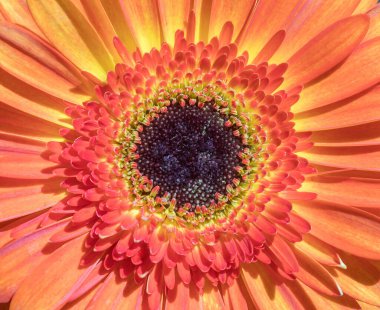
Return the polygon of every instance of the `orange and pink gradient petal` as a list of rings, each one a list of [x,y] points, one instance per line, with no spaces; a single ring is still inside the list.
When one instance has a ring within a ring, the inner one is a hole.
[[[5,0],[0,2],[0,309],[13,309],[375,309],[380,306],[380,17],[380,6],[373,0],[326,1],[322,0],[261,1],[119,0]]]

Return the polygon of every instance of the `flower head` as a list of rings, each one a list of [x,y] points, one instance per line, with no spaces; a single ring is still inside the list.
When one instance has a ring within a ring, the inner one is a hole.
[[[52,1],[43,2],[30,0],[27,7],[20,2],[0,4],[5,19],[0,28],[2,69],[3,133],[1,137],[2,175],[0,243],[4,246],[0,251],[0,301],[22,308],[102,307],[155,309],[164,308],[308,308],[377,305],[380,254],[376,243],[380,236],[378,156],[378,106],[380,71],[377,60],[380,44],[375,3],[354,1],[344,5],[243,1],[235,5],[231,2],[151,1],[90,2]]]

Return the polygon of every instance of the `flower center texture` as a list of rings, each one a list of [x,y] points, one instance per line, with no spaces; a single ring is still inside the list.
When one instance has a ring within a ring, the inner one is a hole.
[[[191,204],[191,210],[194,211],[195,206],[208,205],[216,200],[216,194],[226,195],[227,191],[226,186],[232,183],[234,178],[240,179],[240,175],[234,168],[242,163],[238,155],[244,147],[241,138],[234,135],[236,128],[225,126],[228,117],[218,112],[212,106],[212,102],[207,103],[203,108],[199,107],[195,101],[192,105],[184,101],[184,107],[177,103],[168,106],[166,112],[161,114],[148,126],[144,126],[144,130],[140,133],[141,143],[136,151],[139,157],[136,161],[140,172],[153,181],[153,185],[161,187],[157,195],[162,196],[167,193],[176,200],[177,206]]]
[[[161,205],[168,211],[188,224],[208,223],[217,217],[224,217],[230,213],[241,199],[243,186],[254,173],[256,162],[255,156],[260,148],[257,139],[255,129],[248,126],[248,118],[233,106],[231,95],[227,95],[217,86],[194,85],[190,81],[186,84],[159,88],[155,95],[149,97],[138,108],[138,112],[131,116],[118,140],[121,155],[118,159],[118,165],[121,173],[125,175],[125,181],[134,191],[135,197],[140,201],[159,210]]]

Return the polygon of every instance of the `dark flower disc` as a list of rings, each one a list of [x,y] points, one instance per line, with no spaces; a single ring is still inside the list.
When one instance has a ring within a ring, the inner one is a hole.
[[[153,181],[153,186],[160,186],[159,196],[169,193],[171,197],[176,199],[178,207],[189,202],[192,206],[207,205],[215,198],[215,194],[219,193],[224,195],[226,191],[226,186],[231,183],[234,178],[239,178],[239,174],[234,168],[239,165],[240,161],[238,154],[244,147],[241,139],[233,134],[235,127],[225,127],[227,117],[216,111],[209,102],[202,109],[196,105],[186,105],[182,107],[178,104],[170,105],[165,113],[161,113],[149,126],[144,126],[144,130],[140,134],[141,142],[137,150],[139,157],[136,161],[140,172]]]

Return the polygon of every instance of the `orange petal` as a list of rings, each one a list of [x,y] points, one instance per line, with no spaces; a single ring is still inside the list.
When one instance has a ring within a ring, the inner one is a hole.
[[[25,137],[38,140],[45,141],[58,140],[62,138],[59,135],[59,130],[62,126],[57,126],[57,124],[51,123],[45,120],[25,113],[0,103],[0,131],[7,134],[15,136]],[[11,104],[14,102],[16,106],[21,105],[22,110],[27,110],[28,105],[24,105],[29,102],[23,97],[23,100],[17,101],[17,97],[12,96],[10,101],[7,103]],[[31,105],[30,107],[32,114],[37,114],[38,111],[43,109],[43,106],[35,106]],[[50,119],[58,117],[61,113],[55,111],[55,115],[49,114],[48,107],[45,112],[45,115],[48,114]],[[0,98],[8,93],[4,92],[0,94]],[[57,120],[55,121],[66,125],[64,122]],[[32,104],[35,102],[30,102]]]
[[[87,306],[99,288],[99,284],[93,288],[85,294],[79,298],[71,302],[67,303],[63,309],[66,310],[77,310],[88,309]]]
[[[299,250],[294,249],[295,254],[299,263],[300,270],[295,275],[298,279],[306,285],[319,292],[325,294],[332,296],[340,296],[344,294],[338,284],[327,270],[319,263],[311,257]]]
[[[33,34],[17,26],[10,24],[2,24],[0,27],[0,49],[1,67],[12,75],[36,88],[55,96],[71,102],[80,104],[87,96],[76,93],[74,89],[79,86],[80,80],[71,72],[76,70],[66,60],[43,41]],[[26,62],[29,65],[25,66]]]
[[[10,242],[23,237],[37,230],[40,224],[42,219],[45,215],[43,212],[39,215],[33,214],[8,222],[0,224],[0,247],[2,247]],[[22,182],[23,185],[27,182]]]
[[[348,269],[336,269],[330,268],[331,273],[335,275],[345,294],[347,294],[356,299],[372,305],[380,306],[380,275],[378,270],[369,261],[345,254],[341,254],[342,259]]]
[[[121,63],[120,57],[117,52],[114,46],[113,41],[114,37],[117,35],[111,22],[103,6],[102,5],[101,0],[81,0],[81,4],[82,4],[87,16],[94,27],[96,31],[104,43],[104,44],[108,51],[112,55],[114,63]]]
[[[91,300],[87,306],[88,309],[94,310],[98,309],[100,310],[105,308],[103,307],[111,308],[117,304],[123,297],[123,291],[126,284],[125,282],[120,280],[116,281],[116,276],[115,272],[111,272],[100,286],[96,293]]]
[[[247,264],[242,267],[241,276],[252,299],[258,309],[303,309],[299,303],[295,298],[291,291],[287,288],[285,284],[280,282],[275,273],[260,263],[256,263],[252,264]]]
[[[62,189],[60,188],[59,181],[54,180],[47,183],[19,188],[0,188],[0,222],[30,214],[50,207],[65,197],[65,193],[62,193]]]
[[[111,0],[100,0],[105,11],[109,19],[110,20],[117,35],[129,51],[135,51],[136,47],[136,43],[129,28],[127,27],[123,12],[120,5],[119,1]]]
[[[209,310],[220,310],[225,309],[224,303],[218,287],[213,287],[210,283],[206,281],[203,293],[201,296],[200,301],[200,309]]]
[[[331,310],[354,309],[360,309],[358,303],[352,298],[346,295],[340,296],[332,296],[322,295],[312,289],[299,281],[288,281],[287,285],[291,290],[294,295],[302,304],[302,309],[327,309]]]
[[[43,37],[42,33],[36,24],[32,17],[29,9],[25,1],[21,0],[17,0],[13,1],[2,1],[0,4],[0,13],[4,15],[6,20],[12,23],[20,25],[26,28]]]
[[[372,146],[362,147],[313,147],[310,151],[304,152],[299,152],[300,156],[307,158],[311,163],[321,165],[342,168],[346,168],[363,170],[374,171],[380,171],[380,151],[378,146]]]
[[[300,84],[305,84],[311,81],[330,69],[346,58],[363,39],[368,29],[369,23],[369,18],[365,15],[359,15],[346,18],[335,23],[330,26],[313,38],[307,43],[287,61],[289,66],[284,75],[284,88],[291,88]]]
[[[188,309],[188,302],[190,297],[189,294],[189,287],[185,285],[181,280],[180,282],[176,284],[175,288],[172,290],[167,290],[166,296],[165,309],[166,310],[175,310],[183,308],[184,309]]]
[[[285,270],[289,273],[294,273],[298,271],[298,263],[293,251],[289,245],[286,241],[284,241],[282,237],[278,235],[275,235],[272,242],[269,246],[269,248],[275,255],[280,261],[281,265],[283,265]]]
[[[303,241],[301,242],[295,243],[295,247],[309,256],[314,258],[317,261],[322,264],[330,266],[343,266],[341,261],[339,257],[336,252],[338,252],[333,247],[318,239],[309,234],[303,235]]]
[[[175,31],[179,30],[184,30],[187,24],[190,11],[190,0],[180,0],[176,1],[166,0],[158,1],[158,6],[161,23],[164,41],[173,46],[174,46]]]
[[[47,179],[53,176],[47,170],[55,164],[49,161],[42,158],[41,156],[33,154],[9,153],[0,153],[0,176],[10,178],[33,179]]]
[[[83,255],[83,248],[84,236],[70,241],[51,253],[47,255],[45,259],[33,270],[21,284],[12,299],[11,304],[11,309],[17,309],[21,308],[30,309],[47,309],[58,308],[66,303],[70,296],[79,286],[85,280],[86,276],[91,270],[92,267],[86,268],[79,268],[79,262]]]
[[[266,62],[272,58],[272,57],[281,45],[283,41],[286,36],[286,32],[284,30],[280,30],[272,36],[272,37],[259,52],[252,62],[255,63],[259,63]]]
[[[46,150],[46,146],[44,142],[32,139],[21,137],[19,137],[9,134],[0,133],[0,151],[13,152],[23,153],[36,154],[40,154]],[[1,107],[0,110],[1,112]],[[0,131],[1,133],[1,128]]]
[[[368,14],[368,15],[370,18],[370,26],[366,36],[364,40],[369,40],[374,38],[378,36],[380,36],[380,6],[379,4],[371,10]]]
[[[224,25],[228,21],[233,23],[234,29],[234,34],[232,40],[236,38],[245,23],[255,4],[255,1],[249,0],[242,0],[238,1],[228,0],[220,0],[212,3],[210,15],[209,31],[208,38],[210,39],[218,36]]]
[[[276,54],[273,59],[274,62],[282,62],[298,51],[303,46],[312,38],[318,35],[322,31],[334,23],[344,18],[349,17],[357,6],[360,0],[334,1],[333,2],[322,0],[316,0],[312,1],[300,1],[300,6],[297,6],[292,16],[288,18],[283,28],[287,33],[284,43]]]
[[[376,38],[360,45],[343,64],[325,78],[303,90],[300,99],[293,107],[293,111],[297,113],[324,106],[337,101],[342,100],[366,90],[380,81],[380,62],[377,60],[380,53],[380,38]]]
[[[210,1],[201,0],[199,1],[194,1],[193,8],[195,20],[195,37],[194,35],[195,42],[201,41],[208,42],[208,36],[211,13],[212,2]]]
[[[380,87],[376,87],[362,94],[347,99],[318,109],[300,114],[296,115],[296,130],[301,131],[314,131],[332,129],[353,126],[372,122],[380,120],[380,109],[378,109],[378,103],[380,100]]]
[[[240,310],[245,310],[254,309],[254,306],[250,296],[246,287],[241,277],[237,278],[231,285],[226,285],[222,286],[222,290],[224,302],[227,309],[232,310],[236,308],[237,304]]]
[[[379,307],[367,304],[367,303],[362,302],[358,300],[357,301],[358,305],[359,304],[361,310],[378,310],[379,308]]]
[[[313,132],[312,139],[315,146],[339,147],[352,146],[361,146],[380,145],[380,121],[376,122],[368,123],[361,125],[355,126],[331,130]]]
[[[2,115],[8,111],[8,113],[17,113],[17,109],[26,113],[18,113],[19,114],[29,114],[44,120],[60,125],[59,127],[72,127],[68,122],[64,122],[69,118],[63,112],[66,106],[63,101],[48,95],[15,78],[0,68],[0,96]]]
[[[161,45],[161,30],[158,9],[156,1],[147,2],[143,2],[139,0],[120,0],[120,2],[124,15],[127,24],[135,41],[142,52],[148,52],[154,47],[158,49]]]
[[[322,200],[341,204],[351,206],[373,208],[379,207],[380,203],[380,180],[376,179],[371,179],[348,177],[326,176],[322,175],[308,178],[306,182],[303,183],[302,188],[306,190],[318,193],[318,200]]]
[[[101,80],[105,80],[107,71],[114,69],[114,64],[99,37],[95,31],[74,4],[69,1],[57,0],[47,0],[42,2],[38,0],[28,0],[29,7],[35,20],[46,36],[54,45],[59,50],[70,60],[82,70],[90,72]]]
[[[355,10],[353,14],[361,14],[366,13],[377,5],[378,1],[376,0],[361,0],[359,4]]]
[[[144,286],[142,285],[137,285],[132,278],[127,282],[127,283],[123,292],[123,296],[122,297],[119,301],[119,303],[115,304],[115,310],[134,309],[139,310],[137,309],[141,309],[141,304]]]
[[[380,242],[378,237],[380,234],[380,218],[368,213],[355,208],[324,202],[312,201],[314,202],[305,202],[292,205],[297,211],[300,214],[311,223],[312,228],[310,233],[325,242],[337,248],[361,257],[372,259],[380,259]]]
[[[286,21],[293,16],[294,12],[300,8],[305,0],[275,1],[271,1],[259,1],[248,21],[246,26],[238,40],[240,51],[248,50],[250,57],[254,58],[265,44],[272,38],[274,34],[283,29]]]
[[[40,229],[37,231],[7,245],[0,250],[0,302],[8,302],[24,278],[28,276],[34,269],[45,257],[41,252],[41,251],[47,243],[51,235],[66,224],[65,222],[61,222],[48,227]]]

